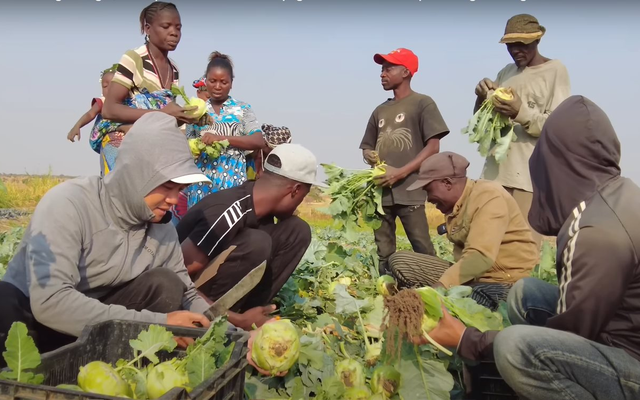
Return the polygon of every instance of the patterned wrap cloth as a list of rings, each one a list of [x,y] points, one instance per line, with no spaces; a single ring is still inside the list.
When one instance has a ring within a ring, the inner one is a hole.
[[[125,135],[119,129],[123,124],[104,119],[99,115],[96,119],[91,133],[90,142],[92,149],[101,155],[101,171],[103,176],[107,175],[114,167],[118,149]],[[159,110],[165,107],[169,103],[173,101],[174,97],[170,90],[166,89],[161,90],[150,93],[148,90],[143,88],[138,92],[127,98],[123,103],[132,108],[150,110]]]
[[[207,91],[205,80],[206,80],[205,76],[203,76],[197,80],[194,80],[192,86],[200,92],[205,91]]]
[[[290,130],[286,127],[278,127],[268,124],[263,124],[261,128],[262,129],[263,137],[268,147],[272,149],[281,144],[287,143],[291,143],[292,137]],[[256,150],[247,155],[247,179],[254,180],[257,178],[257,171],[262,169],[262,164],[264,157],[263,149],[260,150]]]

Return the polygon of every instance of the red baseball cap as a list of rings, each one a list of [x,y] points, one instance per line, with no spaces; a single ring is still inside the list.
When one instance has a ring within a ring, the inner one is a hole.
[[[401,65],[405,67],[410,71],[412,76],[418,71],[418,58],[412,51],[405,48],[399,48],[387,54],[374,54],[374,62],[381,65],[386,61],[392,64]]]

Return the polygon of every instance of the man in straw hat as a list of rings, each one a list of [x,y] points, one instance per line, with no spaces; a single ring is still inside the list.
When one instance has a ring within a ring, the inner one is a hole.
[[[411,50],[400,48],[386,54],[374,54],[374,62],[381,65],[381,83],[384,90],[393,91],[393,98],[389,98],[374,110],[368,122],[360,147],[363,151],[363,157],[367,163],[374,165],[379,159],[387,164],[386,173],[376,178],[376,183],[383,188],[382,195],[382,205],[385,214],[381,216],[382,224],[374,233],[380,263],[379,267],[382,274],[388,272],[388,259],[396,250],[396,218],[400,220],[414,251],[424,254],[436,255],[430,238],[425,209],[426,196],[422,191],[410,192],[406,188],[416,181],[421,162],[438,152],[440,139],[448,134],[449,130],[434,100],[429,96],[414,92],[411,87],[411,80],[418,70],[418,58]]]
[[[450,152],[443,152],[430,157],[422,163],[418,178],[407,190],[419,190],[426,194],[429,201],[446,216],[447,237],[454,245],[455,264],[436,257],[407,251],[396,252],[389,259],[390,268],[400,287],[443,286],[447,288],[460,285],[467,285],[473,287],[472,297],[479,303],[493,310],[499,308],[499,302],[505,300],[512,285],[521,278],[529,276],[537,261],[537,250],[529,228],[515,200],[497,183],[484,180],[472,180],[467,178],[468,161],[461,155]]]
[[[515,129],[516,141],[512,142],[506,160],[498,165],[493,157],[487,157],[481,178],[498,182],[514,197],[524,215],[527,215],[531,205],[533,189],[529,173],[528,161],[536,144],[544,123],[551,112],[570,95],[570,82],[567,69],[559,60],[552,60],[541,55],[538,50],[539,43],[546,30],[535,17],[527,14],[518,14],[508,20],[503,37],[499,42],[505,44],[514,62],[506,66],[499,72],[495,81],[485,78],[480,81],[474,90],[477,96],[474,112],[478,110],[483,102],[498,87],[508,87],[513,90],[514,98],[510,101],[505,101],[495,98],[494,103],[497,111],[513,120],[516,124]],[[536,243],[540,246],[541,236],[532,230]]]

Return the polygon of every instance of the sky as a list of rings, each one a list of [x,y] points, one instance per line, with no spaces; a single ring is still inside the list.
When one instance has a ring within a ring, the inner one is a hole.
[[[291,128],[293,140],[312,150],[320,163],[334,163],[345,168],[364,168],[359,145],[372,110],[392,94],[381,89],[379,69],[372,56],[406,46],[419,56],[420,67],[412,82],[413,90],[433,97],[452,133],[441,141],[441,150],[459,152],[470,160],[469,177],[478,178],[484,161],[462,131],[472,114],[475,84],[484,77],[494,79],[498,71],[511,61],[504,45],[498,43],[508,18],[521,12],[535,15],[547,31],[540,44],[541,55],[563,61],[569,71],[573,93],[589,97],[608,114],[622,144],[622,173],[640,183],[640,161],[634,160],[633,149],[640,147],[637,95],[640,91],[639,67],[640,1],[636,0],[474,0],[175,0],[183,22],[183,35],[177,50],[169,54],[181,70],[181,81],[190,96],[196,94],[190,83],[203,74],[210,52],[217,50],[230,55],[235,65],[235,79],[231,96],[251,104],[260,122]],[[90,149],[88,138],[92,123],[83,129],[81,142],[71,143],[65,139],[72,126],[90,106],[91,98],[100,96],[99,72],[117,62],[124,51],[144,44],[139,29],[139,13],[151,0],[3,0],[0,4],[1,47],[4,55],[0,67],[5,95],[0,98],[0,173],[35,174],[48,173],[76,176],[99,174],[98,155]]]

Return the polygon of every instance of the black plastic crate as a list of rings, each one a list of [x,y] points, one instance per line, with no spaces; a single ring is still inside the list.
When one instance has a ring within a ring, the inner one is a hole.
[[[502,378],[494,362],[490,361],[482,361],[479,365],[468,368],[471,378],[471,393],[467,398],[471,400],[518,400],[520,399],[507,383]]]
[[[92,361],[102,361],[113,364],[120,359],[130,359],[134,357],[133,350],[129,344],[129,340],[137,338],[140,332],[147,329],[152,324],[118,320],[105,322],[86,327],[76,342],[42,355],[42,362],[35,372],[44,374],[45,379],[43,385],[32,385],[0,380],[0,400],[78,400],[101,399],[122,399],[120,398],[72,391],[55,388],[58,384],[76,384],[79,368]],[[244,396],[245,369],[248,364],[246,357],[248,350],[247,344],[249,336],[246,332],[234,331],[227,334],[228,339],[236,343],[229,361],[207,380],[188,393],[183,388],[174,388],[157,400],[242,400]],[[195,338],[204,335],[206,329],[186,328],[162,325],[176,336]],[[167,360],[183,352],[178,350],[170,354],[166,352],[158,353],[160,360]]]

